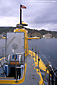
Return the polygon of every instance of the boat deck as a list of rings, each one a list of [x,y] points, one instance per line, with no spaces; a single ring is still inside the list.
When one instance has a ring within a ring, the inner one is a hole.
[[[36,69],[34,69],[35,66],[34,61],[30,55],[28,56],[27,57],[27,67],[26,72],[25,81],[21,84],[19,85],[39,85],[39,81],[41,80],[39,74],[36,73]]]
[[[17,85],[39,85],[39,81],[41,80],[39,74],[38,75],[35,68],[34,70],[35,66],[34,61],[32,57],[29,55],[26,57],[27,66],[26,70],[25,81],[22,83]],[[14,85],[12,84],[2,84],[3,85]],[[15,85],[16,85],[16,84],[15,83]],[[1,84],[0,84],[0,85],[1,85]]]

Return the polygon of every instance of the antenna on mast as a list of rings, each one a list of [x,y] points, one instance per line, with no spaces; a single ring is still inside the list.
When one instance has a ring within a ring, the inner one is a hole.
[[[22,24],[22,10],[23,8],[26,9],[26,6],[20,4],[20,23],[19,25],[18,23],[16,27],[21,29],[22,27],[23,26],[27,26],[27,24]]]
[[[22,12],[21,3],[20,6],[20,25],[22,25]]]

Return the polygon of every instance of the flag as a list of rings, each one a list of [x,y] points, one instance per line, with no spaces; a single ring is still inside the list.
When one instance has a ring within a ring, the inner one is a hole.
[[[26,6],[22,5],[20,5],[20,8],[25,8],[26,10]]]

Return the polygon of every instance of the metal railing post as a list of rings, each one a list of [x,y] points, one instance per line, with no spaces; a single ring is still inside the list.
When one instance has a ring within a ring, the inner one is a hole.
[[[4,56],[3,53],[3,46],[2,49],[2,56]]]
[[[16,77],[16,81],[14,82],[18,83],[17,78],[17,67],[16,69],[17,65],[16,60],[16,55],[14,55],[15,63],[15,67]]]
[[[6,58],[6,54],[7,42],[7,32],[6,34],[5,45],[5,56]]]
[[[37,61],[36,54],[37,54],[36,49],[36,45],[35,48],[35,63]]]
[[[39,54],[39,49],[38,52],[38,72],[39,70],[39,63],[40,59]]]
[[[49,65],[50,64],[47,64],[47,68],[46,71],[43,82],[45,81],[46,76]]]
[[[49,78],[48,85],[50,85],[50,70],[49,73]]]
[[[52,85],[54,85],[53,78],[54,78],[54,74],[52,72]]]
[[[24,54],[24,64],[25,62],[25,52]]]
[[[32,45],[32,58],[33,56],[33,43]]]

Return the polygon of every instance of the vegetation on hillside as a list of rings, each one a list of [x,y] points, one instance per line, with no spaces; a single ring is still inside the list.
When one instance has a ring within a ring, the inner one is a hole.
[[[43,29],[41,30],[30,29],[26,29],[28,30],[28,36],[31,37],[38,36],[42,38],[43,36],[44,35],[48,33],[52,34],[52,38],[53,37],[57,38],[57,32],[55,31],[48,31]]]
[[[52,38],[53,37],[57,38],[57,32],[55,31],[48,31],[43,29],[41,30],[37,30],[33,29],[25,28],[28,32],[28,36],[31,37],[33,37],[38,36],[42,38],[43,36],[44,35],[48,33],[52,34]],[[4,32],[13,32],[13,30],[17,27],[0,27],[0,34],[2,34]]]

